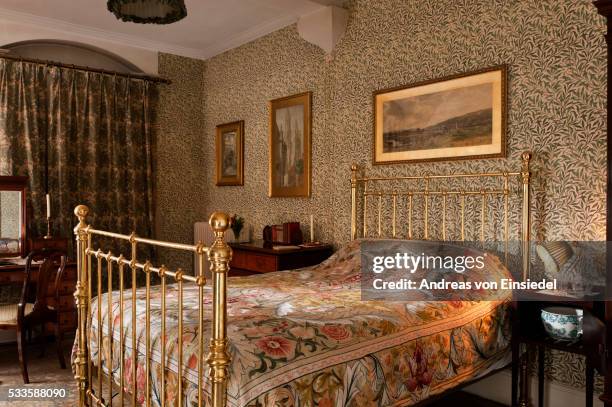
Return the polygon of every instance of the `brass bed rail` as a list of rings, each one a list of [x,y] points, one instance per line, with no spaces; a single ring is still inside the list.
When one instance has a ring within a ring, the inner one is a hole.
[[[468,198],[480,197],[479,219],[475,222],[480,226],[478,240],[485,243],[487,231],[491,226],[487,224],[488,212],[494,209],[493,198],[501,198],[503,207],[502,216],[504,249],[507,265],[508,259],[508,247],[510,239],[510,197],[514,195],[520,197],[519,234],[522,256],[522,276],[524,281],[529,275],[530,257],[531,213],[530,208],[530,184],[531,176],[530,167],[531,153],[526,151],[521,154],[521,166],[519,171],[509,171],[431,175],[387,177],[367,177],[362,175],[358,166],[353,163],[351,171],[351,239],[361,238],[398,238],[449,241],[449,225],[453,219],[447,218],[452,197],[458,206],[458,219],[454,220],[459,226],[460,233],[455,236],[457,241],[467,241],[466,220]],[[431,225],[434,199],[441,200],[440,209],[437,213],[440,224],[440,233],[436,236],[432,236]],[[458,181],[475,183],[478,179],[491,181],[487,187],[478,188],[473,185],[457,187],[448,185],[454,181]],[[417,198],[423,209],[417,212],[422,215],[422,235],[416,236],[415,230],[415,217]],[[403,200],[405,204],[405,213],[407,220],[405,233],[400,233],[398,225],[402,224],[399,220],[399,203]],[[369,203],[374,203],[374,221],[376,226],[373,232],[369,232]],[[383,203],[391,205],[390,213],[383,222]],[[432,185],[435,181],[448,183],[441,186]],[[385,225],[391,230],[387,234],[382,230]],[[519,187],[513,189],[513,184]]]
[[[77,347],[75,361],[75,378],[78,382],[79,406],[100,406],[111,407],[113,403],[113,347],[113,273],[119,280],[119,348],[120,355],[118,396],[120,406],[124,405],[125,380],[124,369],[127,332],[124,336],[124,300],[126,269],[131,280],[131,347],[132,351],[131,394],[131,405],[136,407],[138,394],[137,379],[139,348],[136,336],[137,314],[136,293],[138,272],[145,272],[145,383],[144,406],[151,406],[151,371],[152,353],[150,333],[151,325],[151,272],[159,275],[161,294],[161,339],[160,343],[161,387],[161,405],[166,406],[166,288],[170,278],[177,284],[178,296],[178,320],[177,367],[178,371],[177,400],[179,406],[183,406],[183,298],[184,284],[191,283],[198,288],[199,333],[197,369],[198,375],[197,394],[199,407],[204,406],[204,359],[208,365],[211,388],[211,403],[213,407],[222,407],[226,405],[226,390],[230,357],[227,351],[226,318],[226,280],[232,255],[231,248],[223,241],[223,235],[230,225],[230,218],[226,213],[217,212],[212,214],[209,222],[216,239],[211,246],[180,244],[138,237],[135,233],[128,235],[94,229],[86,223],[90,208],[81,204],[74,209],[79,222],[74,230],[76,238],[78,279],[75,294],[78,316]],[[185,274],[182,269],[170,270],[163,265],[156,267],[148,260],[142,262],[137,259],[138,244],[194,252],[203,274],[204,256],[209,259],[212,278],[212,334],[206,359],[204,344],[204,288],[206,281],[205,275],[193,276]],[[90,309],[94,293],[92,285],[94,259],[96,264],[97,324],[97,389],[93,385],[93,369],[88,340],[92,332]],[[129,242],[131,251],[130,258],[96,249],[92,245],[92,236],[97,236]],[[103,286],[103,266],[106,266],[108,335],[110,339],[107,359],[104,363],[107,369],[106,383],[103,382],[102,337],[103,323],[102,308]]]

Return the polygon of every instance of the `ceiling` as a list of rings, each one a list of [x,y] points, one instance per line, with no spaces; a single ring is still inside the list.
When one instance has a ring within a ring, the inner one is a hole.
[[[205,59],[245,43],[296,22],[299,17],[314,12],[327,5],[340,5],[343,1],[333,0],[185,0],[188,16],[179,22],[168,25],[146,25],[122,22],[116,19],[106,8],[106,0],[0,0],[0,17],[14,22],[43,26],[50,29],[93,37],[108,41],[113,41],[145,49]]]

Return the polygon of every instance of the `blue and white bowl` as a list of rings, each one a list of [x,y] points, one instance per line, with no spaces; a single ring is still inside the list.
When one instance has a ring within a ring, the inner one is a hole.
[[[559,340],[576,340],[582,336],[582,321],[583,313],[582,309],[578,309],[569,307],[555,306],[551,306],[541,310],[541,317],[545,330],[550,337]]]

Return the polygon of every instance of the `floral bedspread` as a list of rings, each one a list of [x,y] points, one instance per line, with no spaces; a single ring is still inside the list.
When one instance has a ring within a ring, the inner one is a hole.
[[[509,339],[508,305],[507,301],[475,302],[450,301],[388,302],[360,301],[360,241],[355,241],[340,250],[325,262],[312,268],[248,277],[229,278],[228,321],[229,350],[232,358],[228,395],[228,406],[383,406],[410,405],[500,367],[507,362]],[[137,400],[144,402],[145,291],[137,290],[137,326],[131,327],[131,290],[124,292],[124,329],[126,352],[124,368],[126,392],[132,389],[132,369],[137,368]],[[183,380],[186,406],[197,405],[197,384],[198,304],[197,289],[186,283],[184,293]],[[167,286],[166,405],[176,406],[177,374],[177,334],[178,312],[176,286]],[[102,294],[103,369],[107,371],[111,342],[114,380],[119,383],[119,292],[112,292],[112,341],[108,335],[108,298]],[[152,400],[154,405],[161,405],[160,337],[161,321],[160,292],[156,286],[152,291],[151,347],[153,351],[152,380]],[[92,329],[89,339],[92,360],[95,364],[100,347],[97,341],[97,299],[91,303]],[[205,343],[208,344],[212,313],[211,290],[208,286],[205,301]],[[487,267],[491,273],[508,273],[495,256],[488,256]],[[138,365],[132,366],[131,336],[134,327],[138,340]],[[205,392],[210,388],[206,371]]]

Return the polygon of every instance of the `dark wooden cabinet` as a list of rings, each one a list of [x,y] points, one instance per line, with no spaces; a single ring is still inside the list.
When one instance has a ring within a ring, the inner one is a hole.
[[[247,275],[299,268],[315,265],[328,258],[333,252],[332,245],[327,245],[307,246],[303,247],[283,248],[265,244],[262,240],[249,243],[230,243],[233,253],[232,260],[230,264],[230,276]]]

